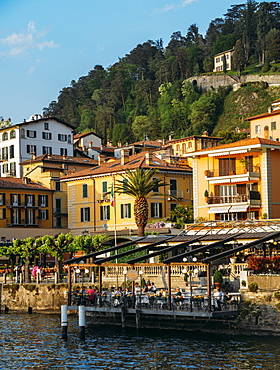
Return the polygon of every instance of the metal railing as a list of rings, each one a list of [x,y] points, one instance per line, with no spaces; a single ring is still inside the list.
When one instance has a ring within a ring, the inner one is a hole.
[[[219,169],[205,170],[205,176],[210,177],[230,176],[235,175],[240,175],[253,173],[256,175],[260,175],[260,167],[258,166],[247,166],[245,169],[244,166],[240,166],[242,167],[238,167],[230,169],[227,168],[223,169],[224,168]]]
[[[250,193],[248,194],[243,194],[224,196],[210,196],[208,199],[208,204],[214,204],[233,203],[241,203],[248,202],[251,200],[261,200],[260,192],[256,191],[250,191]]]

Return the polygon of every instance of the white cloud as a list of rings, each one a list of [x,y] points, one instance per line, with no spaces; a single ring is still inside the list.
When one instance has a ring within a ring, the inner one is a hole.
[[[30,21],[27,26],[26,30],[21,33],[14,33],[9,35],[5,38],[0,39],[0,46],[2,50],[0,51],[0,55],[12,56],[12,57],[20,55],[28,55],[31,50],[36,49],[42,50],[44,48],[54,48],[60,46],[53,41],[48,41],[44,39],[47,33],[46,29],[37,30],[33,21]]]
[[[166,4],[164,7],[155,9],[153,10],[152,14],[157,13],[163,12],[167,12],[171,10],[178,9],[180,9],[193,2],[198,1],[196,0],[184,0],[179,4],[178,5],[172,4]]]

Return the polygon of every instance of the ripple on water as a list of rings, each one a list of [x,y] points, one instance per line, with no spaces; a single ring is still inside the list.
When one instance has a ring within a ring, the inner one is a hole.
[[[82,343],[78,339],[77,318],[69,317],[69,338],[67,342],[61,340],[60,315],[23,315],[9,314],[0,316],[1,333],[0,338],[1,369],[31,369],[44,370],[49,369],[66,370],[70,369],[121,370],[127,369],[144,370],[177,370],[181,369],[196,370],[216,370],[220,369],[243,370],[259,369],[266,370],[277,369],[280,361],[280,339],[275,338],[271,344],[269,338],[231,337],[197,333],[170,332],[147,330],[149,331],[123,330],[119,328],[100,326],[87,328],[86,342]]]

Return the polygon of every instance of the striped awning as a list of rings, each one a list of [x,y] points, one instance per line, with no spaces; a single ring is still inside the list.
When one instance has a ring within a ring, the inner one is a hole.
[[[237,212],[246,212],[249,206],[250,205],[236,205],[232,206],[229,210],[230,213]]]
[[[228,206],[224,206],[220,207],[211,207],[208,211],[209,215],[211,213],[217,214],[218,213],[227,213],[229,212],[229,208],[231,207]]]

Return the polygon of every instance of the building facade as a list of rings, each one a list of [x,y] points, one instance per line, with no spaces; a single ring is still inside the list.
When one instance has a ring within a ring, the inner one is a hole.
[[[51,154],[73,156],[73,127],[54,117],[44,118],[37,115],[30,117],[30,120],[24,122],[3,127],[0,128],[0,142],[1,166],[0,176],[4,177],[11,176],[20,178],[23,174],[20,162],[31,159],[34,156],[39,156],[45,154]]]
[[[226,70],[231,70],[232,68],[232,57],[234,50],[235,49],[230,49],[230,50],[220,53],[214,56],[214,67],[213,72],[220,72],[224,71],[224,62],[226,65]]]
[[[280,194],[278,190],[278,177],[280,158],[280,143],[276,141],[260,138],[249,138],[237,142],[221,145],[215,148],[198,151],[191,154],[193,158],[193,178],[194,218],[197,220],[238,220],[272,218],[276,218],[280,217]]]
[[[148,168],[158,168],[158,173],[154,176],[162,178],[168,185],[161,192],[170,195],[164,196],[160,195],[148,198],[149,210],[149,221],[155,221],[160,220],[169,216],[171,211],[177,206],[178,202],[174,201],[171,196],[175,196],[179,199],[179,203],[186,206],[190,205],[192,197],[192,180],[191,182],[192,171],[190,167],[186,166],[178,166],[169,164],[165,161],[161,160],[153,154],[148,152],[143,152],[129,157],[128,152],[123,149],[121,159],[102,164],[89,170],[66,176],[60,180],[67,183],[68,191],[68,227],[75,235],[83,231],[94,232],[102,232],[108,230],[126,230],[137,229],[134,217],[134,199],[126,194],[115,195],[115,207],[110,206],[110,197],[109,193],[113,183],[117,183],[118,180],[123,181],[122,174],[124,174],[126,169],[135,170],[138,168],[150,169]]]

